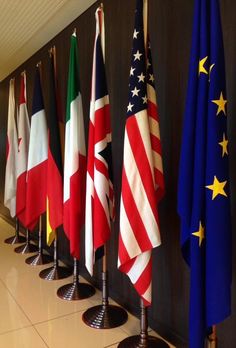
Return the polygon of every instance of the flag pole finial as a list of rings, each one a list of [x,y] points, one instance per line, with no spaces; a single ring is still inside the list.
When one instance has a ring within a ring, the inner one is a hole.
[[[78,35],[77,34],[77,30],[78,29],[74,28],[73,33],[74,36]]]
[[[24,70],[21,72],[21,76],[22,76],[26,74],[26,70]]]
[[[100,7],[103,11],[104,6],[102,1],[100,4]]]
[[[50,48],[48,51],[50,57],[52,57],[53,53],[54,53],[53,48],[53,46],[51,47]]]
[[[39,67],[37,68],[41,67],[41,63],[42,64],[40,60],[36,65],[36,67]]]

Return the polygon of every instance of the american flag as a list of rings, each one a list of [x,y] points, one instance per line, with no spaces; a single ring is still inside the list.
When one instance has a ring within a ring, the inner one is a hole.
[[[85,228],[85,261],[88,271],[93,275],[93,264],[95,260],[95,252],[106,243],[110,236],[111,226],[110,221],[114,216],[114,197],[112,180],[111,145],[111,137],[110,114],[109,98],[107,89],[104,62],[104,14],[102,8],[98,8],[96,12],[96,30],[93,61],[92,84],[90,111],[88,157],[87,174]]]
[[[137,0],[135,20],[135,26],[133,36],[133,46],[129,85],[129,99],[127,109],[127,116],[125,130],[121,197],[120,208],[120,228],[119,243],[118,266],[120,270],[128,275],[135,288],[143,300],[145,305],[150,305],[151,301],[152,279],[152,267],[151,250],[161,244],[157,204],[164,194],[164,186],[158,114],[155,91],[154,78],[151,55],[151,50],[149,40],[145,40],[144,27],[147,22],[147,17],[146,12],[143,16],[143,0]]]

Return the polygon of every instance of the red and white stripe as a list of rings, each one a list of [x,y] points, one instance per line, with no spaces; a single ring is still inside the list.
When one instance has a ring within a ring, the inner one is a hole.
[[[27,170],[28,152],[29,146],[30,126],[26,102],[26,75],[24,72],[21,77],[20,96],[20,100],[18,120],[18,142],[17,165],[17,179],[16,202],[16,214],[22,224],[26,227],[25,215],[26,201],[26,178]]]
[[[124,141],[124,149],[120,211],[120,224],[118,266],[121,271],[127,274],[143,301],[145,305],[150,305],[152,296],[152,260],[151,253],[152,249],[160,245],[161,241],[157,204],[164,194],[164,184],[162,163],[159,121],[155,91],[154,87],[147,82],[147,108],[127,117]],[[146,26],[147,18],[145,13],[144,20],[144,29]]]
[[[122,189],[120,209],[120,227],[118,267],[129,276],[136,289],[147,305],[151,303],[151,273],[152,269],[151,265],[151,249],[160,245],[161,241],[159,227],[159,222],[157,208],[157,189],[159,186],[155,179],[155,171],[153,151],[150,133],[149,119],[146,109],[128,119],[126,124],[122,180]]]

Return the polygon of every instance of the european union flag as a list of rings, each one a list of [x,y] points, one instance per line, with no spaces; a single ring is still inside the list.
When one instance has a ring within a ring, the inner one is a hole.
[[[220,322],[231,314],[231,235],[230,200],[229,193],[227,119],[227,104],[225,84],[224,53],[218,0],[196,0],[195,2],[191,57],[184,125],[179,176],[178,209],[181,220],[181,243],[183,255],[191,270],[189,336],[190,348],[204,348],[204,341],[208,328]]]

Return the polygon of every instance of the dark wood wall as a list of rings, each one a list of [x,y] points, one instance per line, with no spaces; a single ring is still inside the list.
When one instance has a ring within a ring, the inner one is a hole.
[[[151,39],[155,77],[156,77],[162,139],[166,194],[160,205],[160,218],[162,237],[162,246],[153,251],[153,304],[149,312],[150,326],[182,347],[187,346],[188,322],[189,272],[182,258],[179,243],[179,221],[176,210],[178,167],[189,60],[193,12],[193,0],[149,0],[149,30]],[[113,138],[114,185],[116,196],[117,218],[109,245],[110,295],[131,311],[137,314],[139,309],[139,300],[128,279],[116,269],[119,216],[119,203],[121,179],[123,140],[126,111],[134,14],[135,0],[104,0],[104,6],[106,26],[106,67],[111,107]],[[3,205],[5,158],[5,148],[9,78],[16,76],[16,95],[18,99],[20,74],[24,68],[27,72],[28,107],[30,113],[32,101],[32,88],[36,62],[42,60],[42,80],[46,111],[49,103],[47,82],[48,60],[48,49],[55,43],[57,50],[58,77],[63,110],[65,110],[70,34],[76,26],[79,40],[81,83],[85,121],[86,137],[88,128],[92,57],[95,28],[94,13],[98,3],[91,7],[0,84],[0,214],[9,218],[8,212]],[[225,48],[227,79],[230,152],[230,167],[232,198],[233,242],[233,277],[232,300],[232,316],[223,323],[218,326],[219,347],[223,348],[236,347],[236,286],[235,282],[236,268],[235,238],[236,216],[236,136],[236,70],[236,0],[220,0]],[[60,242],[60,257],[67,262],[71,262],[68,252],[68,242],[61,231]],[[99,271],[102,265],[98,264],[93,282],[99,284]],[[90,279],[84,268],[82,255],[81,266],[84,275]]]

